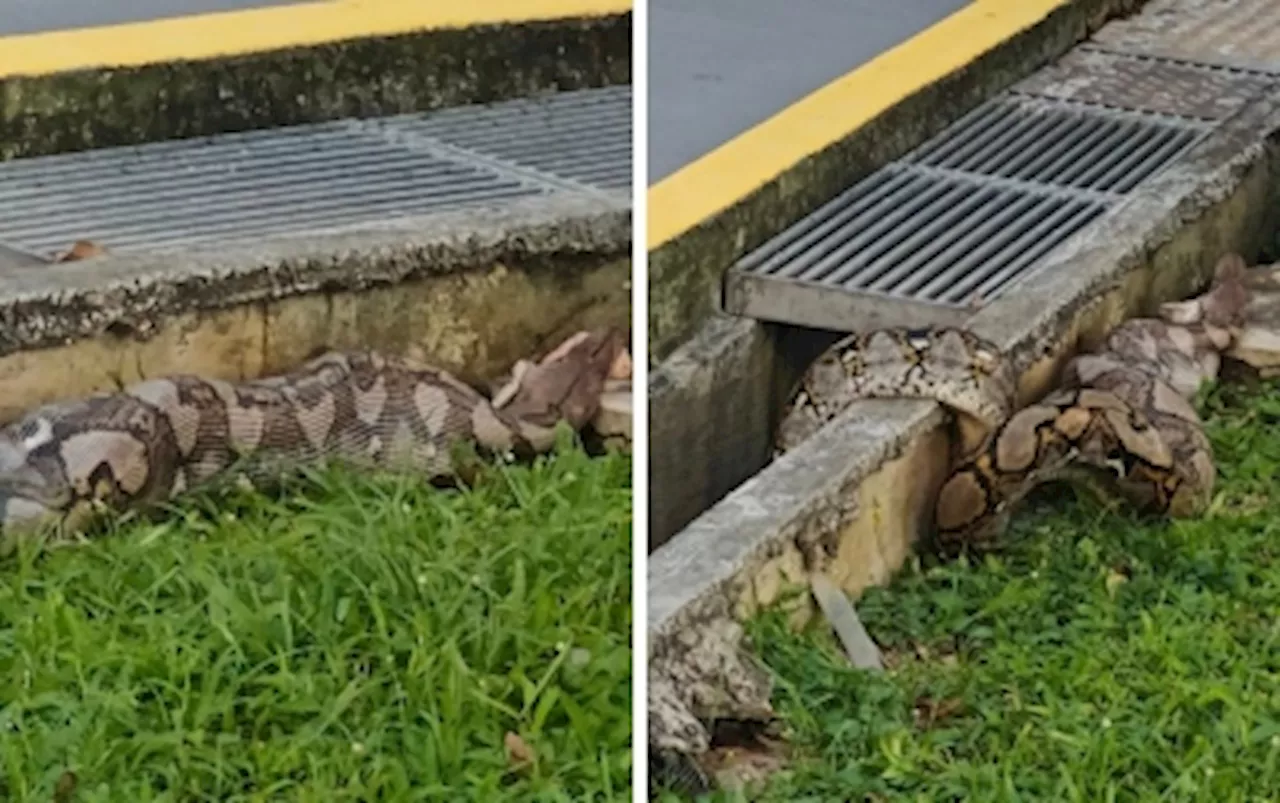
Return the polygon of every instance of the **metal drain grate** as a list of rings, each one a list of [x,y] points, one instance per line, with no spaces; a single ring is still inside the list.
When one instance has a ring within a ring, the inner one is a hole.
[[[47,264],[45,261],[34,255],[0,243],[0,272],[8,269],[29,267]]]
[[[818,209],[736,263],[725,277],[725,307],[733,314],[840,331],[892,325],[959,325],[980,305],[996,299],[1034,271],[1049,252],[1108,210],[1118,199],[1192,147],[1208,129],[1204,123],[1052,101],[1003,97],[984,105],[900,161],[892,163]]]
[[[1110,23],[1095,34],[1093,41],[1097,46],[1120,51],[1271,73],[1280,75],[1280,3],[1272,0],[1153,0],[1143,8],[1142,13]]]
[[[624,93],[611,89],[571,93],[573,98],[523,101],[369,121],[345,121],[11,161],[0,165],[0,238],[34,254],[61,252],[77,239],[91,239],[114,250],[155,249],[203,241],[245,241],[275,234],[297,233],[546,193],[590,189],[583,181],[630,172],[630,156],[620,169],[613,149],[601,156],[595,139],[565,135],[561,141],[549,141],[547,132],[573,132],[584,126],[594,135],[630,138],[630,118],[620,134],[617,118],[590,113],[615,107]],[[502,160],[504,152],[534,160],[542,152],[555,154],[540,173]],[[559,176],[552,172],[561,163],[577,168],[573,175]],[[415,131],[436,126],[435,137]]]
[[[971,311],[968,306],[978,300],[991,300],[1028,273],[1045,254],[1105,211],[1108,203],[994,184],[963,177],[946,177],[895,164],[851,188],[736,264],[726,285],[726,305],[739,314],[837,330],[852,330],[854,322],[865,326],[959,324]]]
[[[1251,100],[1276,86],[1277,79],[1269,75],[1128,54],[1113,53],[1080,46],[1056,63],[1039,71],[1014,87],[1016,93],[1160,114],[1220,121],[1230,116]]]
[[[1125,193],[1181,154],[1201,137],[1204,129],[1197,123],[1084,106],[1029,101],[995,101],[952,128],[950,132],[906,158],[908,162],[995,177],[1109,193]]]
[[[547,98],[513,101],[483,110],[459,109],[446,110],[428,117],[398,118],[387,125],[406,133],[433,137],[461,147],[490,154],[519,165],[594,186],[612,189],[628,189],[632,178],[632,88],[628,86],[556,94]]]

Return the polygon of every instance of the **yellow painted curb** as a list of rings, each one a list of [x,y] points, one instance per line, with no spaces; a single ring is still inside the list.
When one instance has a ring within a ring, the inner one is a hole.
[[[419,31],[621,14],[631,10],[632,0],[347,0],[316,2],[169,18],[91,28],[72,29],[0,38],[0,78],[17,75],[33,76],[92,68],[121,68],[176,61],[194,61],[257,52],[309,46],[350,39],[393,35]]]
[[[655,250],[756,191],[800,161],[845,138],[919,90],[966,66],[982,55],[1034,25],[1072,0],[974,0],[971,4],[869,62],[831,82],[652,186],[648,192],[648,250]]]

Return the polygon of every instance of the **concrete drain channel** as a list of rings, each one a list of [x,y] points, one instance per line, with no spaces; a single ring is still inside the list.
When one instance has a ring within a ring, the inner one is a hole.
[[[1047,393],[1067,356],[1096,346],[1121,320],[1152,312],[1159,302],[1187,297],[1205,286],[1218,256],[1233,249],[1252,259],[1280,244],[1280,60],[1274,25],[1231,25],[1228,18],[1258,15],[1279,21],[1276,5],[1252,0],[1209,5],[1186,0],[1158,0],[1134,17],[1109,24],[1092,40],[980,106],[932,139],[871,174],[728,267],[724,285],[725,311],[760,321],[837,332],[891,325],[960,324],[1000,346],[1019,369],[1019,398],[1024,403]],[[747,479],[651,553],[648,575],[650,745],[657,772],[698,776],[695,758],[710,750],[715,722],[771,718],[769,677],[741,644],[743,620],[797,586],[813,591],[804,616],[823,610],[855,664],[874,668],[878,657],[847,602],[867,587],[887,582],[928,527],[934,496],[945,474],[949,444],[941,408],[931,401],[889,400],[858,402],[807,442]],[[793,377],[803,366],[774,367]]]
[[[288,370],[321,348],[373,348],[428,360],[479,382],[494,377],[530,351],[582,327],[606,325],[629,329],[631,91],[623,85],[383,118],[337,121],[19,159],[0,164],[0,377],[6,389],[0,412],[5,421],[33,406],[177,371],[238,380]],[[53,262],[53,257],[81,239],[103,246],[107,254],[83,261]]]

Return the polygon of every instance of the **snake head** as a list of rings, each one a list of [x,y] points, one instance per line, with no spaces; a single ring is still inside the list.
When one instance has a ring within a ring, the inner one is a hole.
[[[543,428],[552,428],[560,421],[565,421],[576,430],[585,426],[596,414],[607,381],[626,359],[627,343],[624,335],[614,328],[579,332],[563,342],[538,362],[518,364],[513,372],[513,380],[495,398],[495,405],[508,415]]]
[[[52,429],[47,419],[35,414],[0,430],[0,530],[6,537],[36,530],[61,518],[63,509],[72,501],[72,490],[59,469],[56,458],[43,447],[52,440]]]

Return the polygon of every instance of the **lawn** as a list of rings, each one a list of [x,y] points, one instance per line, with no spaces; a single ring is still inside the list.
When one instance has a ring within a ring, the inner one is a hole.
[[[328,472],[291,491],[273,495],[239,493],[185,503],[171,517],[127,524],[96,542],[40,555],[28,548],[0,565],[0,800],[119,801],[630,800],[631,758],[631,465],[625,454],[592,459],[572,446],[532,467],[492,467],[472,491],[440,491],[413,479]]]
[[[858,604],[866,624],[891,659],[891,671],[880,677],[850,669],[821,623],[799,635],[788,631],[775,610],[750,623],[751,641],[778,679],[775,696],[794,755],[789,767],[752,799],[774,801],[905,800],[928,801],[1280,801],[1280,494],[1275,493],[1280,465],[1280,384],[1253,389],[1218,387],[1202,401],[1220,469],[1217,498],[1206,517],[1185,521],[1146,520],[1061,491],[1042,494],[1016,518],[1007,550],[985,559],[941,565],[928,561],[907,567],[889,588],[872,591]]]

